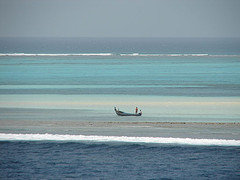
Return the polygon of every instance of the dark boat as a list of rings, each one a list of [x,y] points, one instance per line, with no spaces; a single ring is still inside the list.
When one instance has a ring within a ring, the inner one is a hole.
[[[114,109],[117,115],[120,116],[141,116],[142,114],[141,110],[140,113],[134,113],[136,114],[132,113],[126,113],[122,111],[117,110],[116,107]]]

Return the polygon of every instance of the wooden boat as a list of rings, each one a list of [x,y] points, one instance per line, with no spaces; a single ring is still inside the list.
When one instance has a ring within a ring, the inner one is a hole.
[[[114,109],[117,115],[120,116],[141,116],[142,114],[142,112],[138,113],[133,114],[135,113],[126,113],[122,111],[117,110],[116,107]]]

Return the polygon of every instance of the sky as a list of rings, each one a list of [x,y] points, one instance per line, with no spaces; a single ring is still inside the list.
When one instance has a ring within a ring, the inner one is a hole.
[[[240,37],[240,0],[0,0],[0,37]]]

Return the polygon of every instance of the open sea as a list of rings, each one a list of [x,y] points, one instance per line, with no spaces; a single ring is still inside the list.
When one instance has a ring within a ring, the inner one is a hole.
[[[0,179],[178,179],[240,179],[240,39],[225,38],[78,38],[0,38]],[[143,112],[142,117],[120,117],[115,114],[114,106],[125,112],[134,113],[136,107]]]

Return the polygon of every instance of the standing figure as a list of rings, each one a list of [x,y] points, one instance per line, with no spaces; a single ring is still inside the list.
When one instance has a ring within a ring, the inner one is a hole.
[[[136,115],[138,112],[138,107],[136,107]]]

